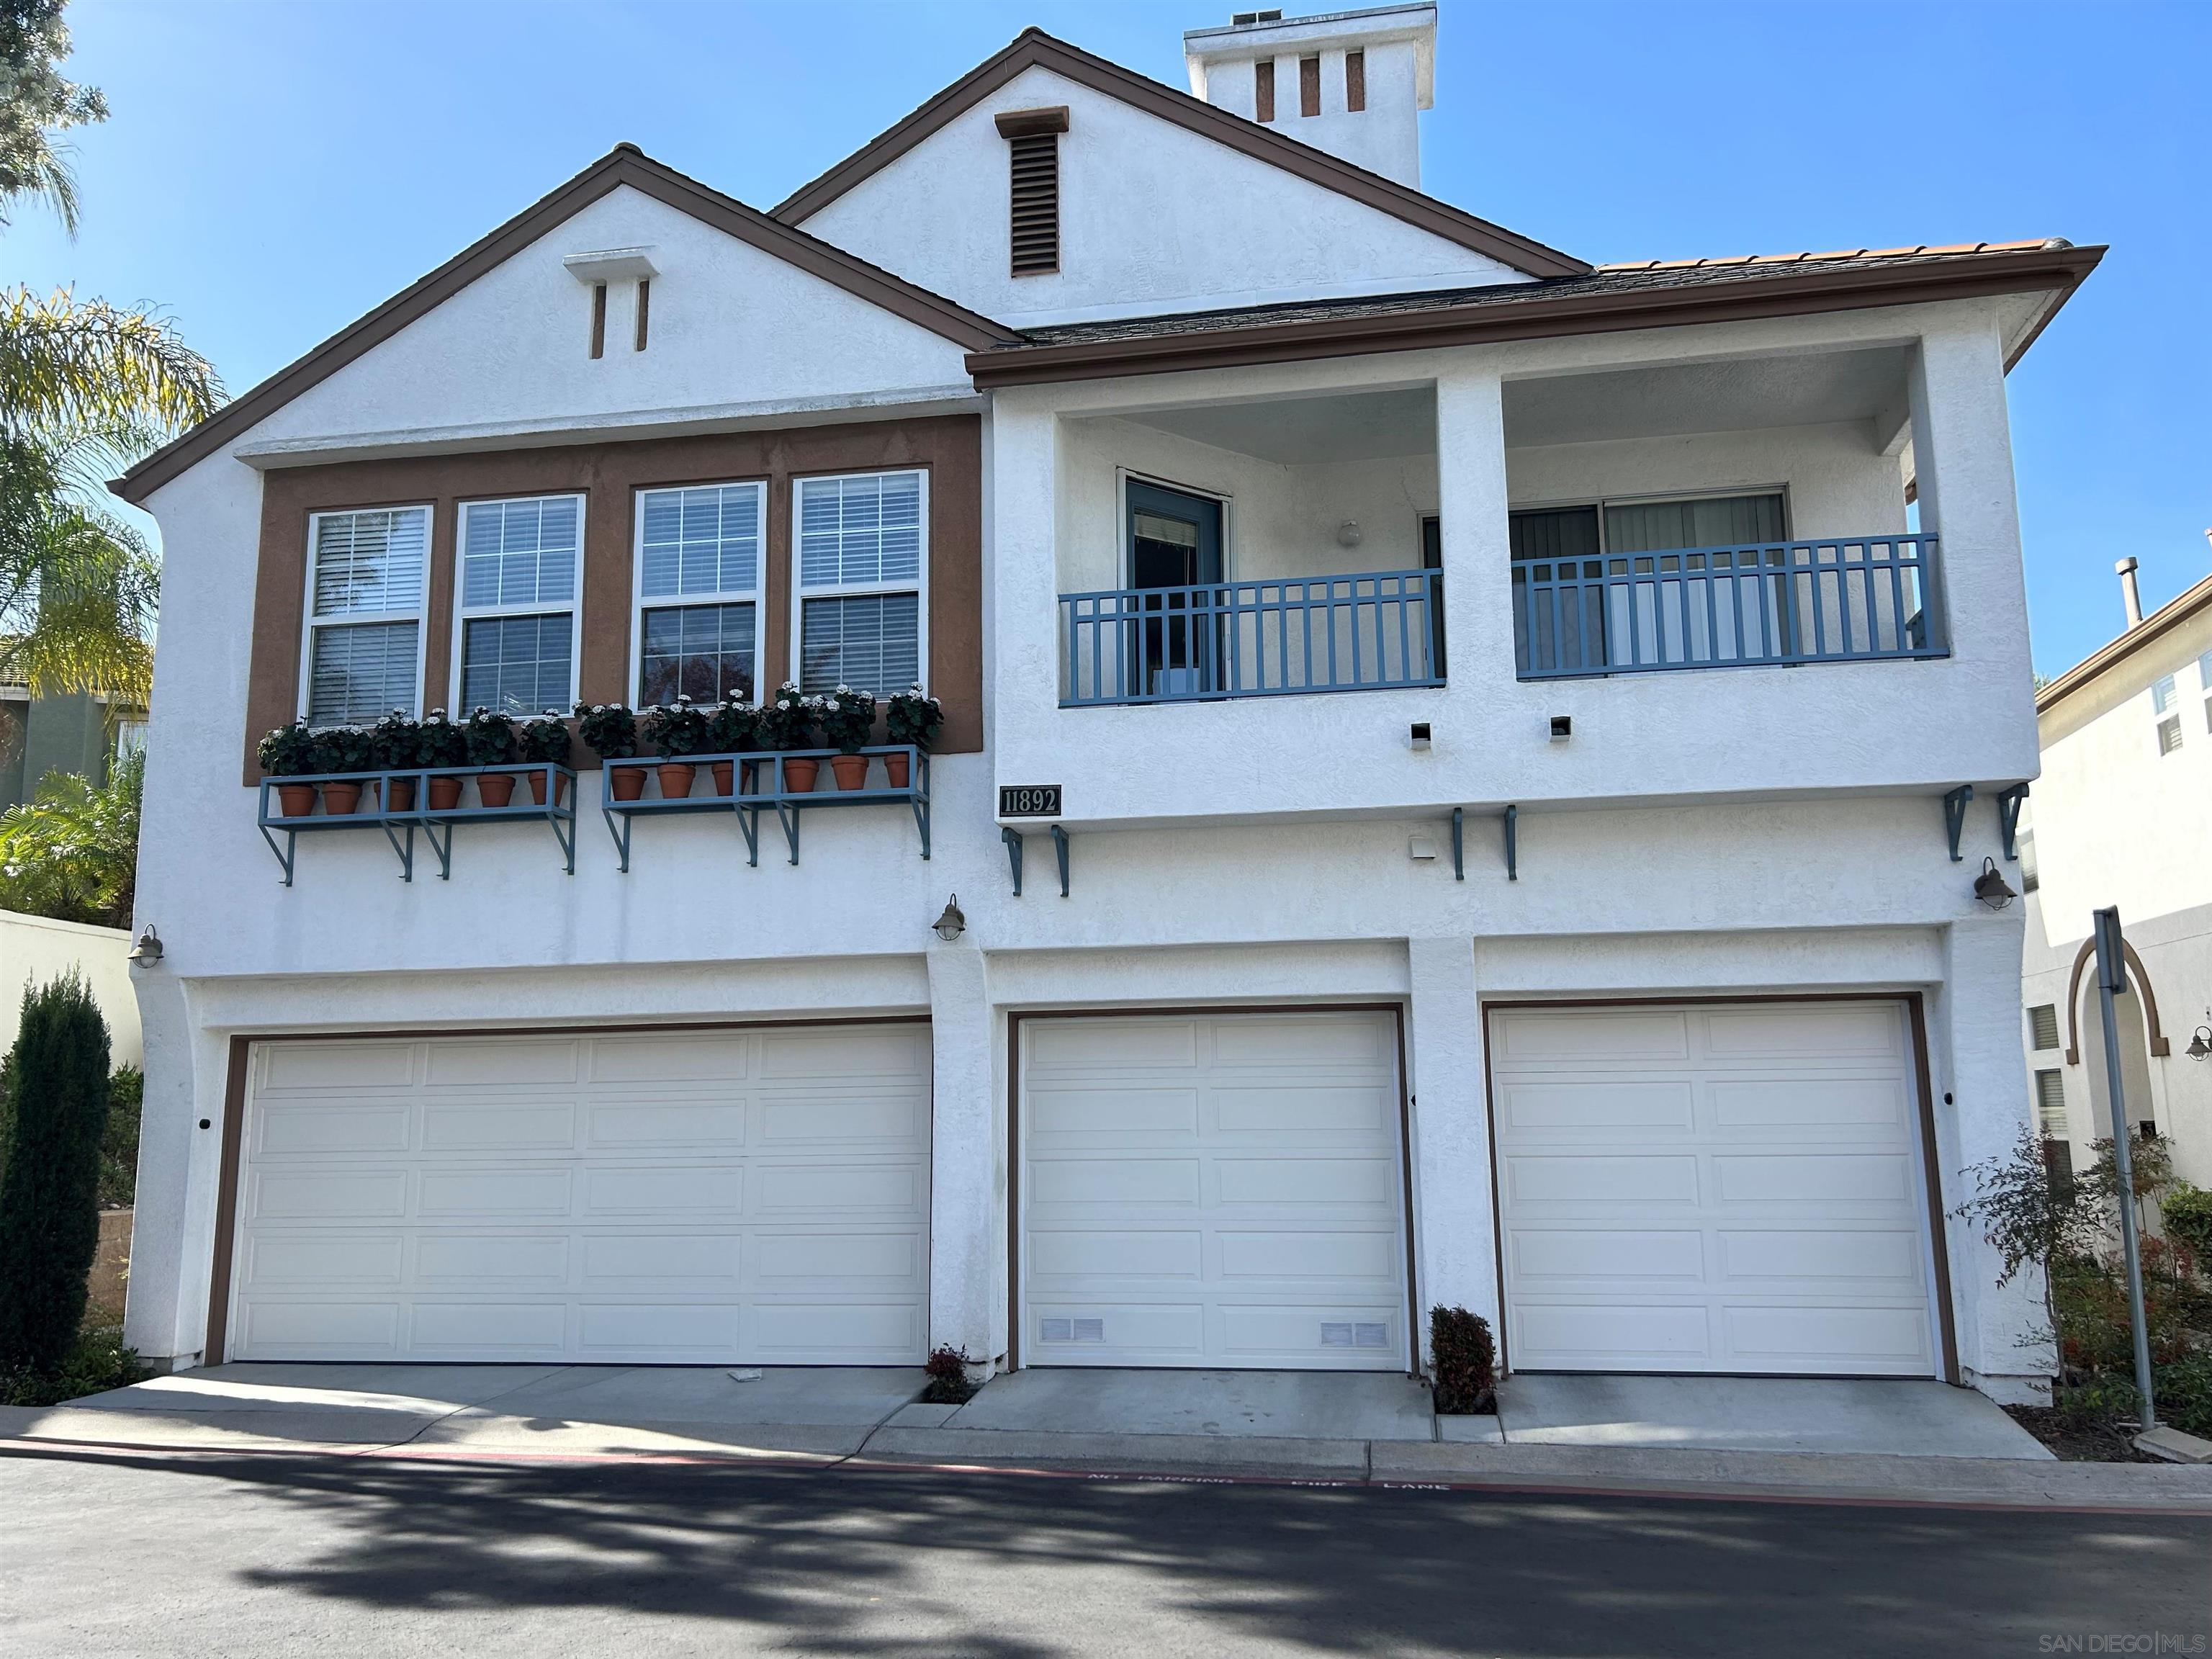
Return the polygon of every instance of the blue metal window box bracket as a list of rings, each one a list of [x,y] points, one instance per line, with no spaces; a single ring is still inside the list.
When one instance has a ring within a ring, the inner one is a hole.
[[[603,763],[601,808],[625,874],[629,868],[632,824],[637,817],[719,812],[733,816],[747,846],[749,866],[759,866],[760,817],[772,810],[785,836],[790,865],[799,863],[800,815],[809,808],[905,804],[910,807],[919,831],[921,859],[930,859],[929,755],[915,744],[866,747],[856,752],[869,758],[905,756],[908,763],[908,785],[842,791],[825,775],[817,775],[816,789],[791,788],[785,770],[789,761],[812,759],[823,764],[842,751],[827,749],[623,758]],[[654,796],[620,801],[613,794],[612,773],[617,768],[636,767],[650,772],[662,764],[687,764],[704,770],[718,762],[733,765],[731,793],[696,793],[674,799]]]
[[[541,820],[550,825],[564,858],[566,873],[574,874],[576,772],[563,765],[542,763],[267,777],[259,785],[258,827],[279,862],[283,886],[294,884],[297,835],[328,830],[381,829],[400,861],[402,880],[412,882],[416,833],[420,829],[439,860],[441,879],[451,880],[453,831],[458,824]],[[501,807],[467,805],[437,810],[428,806],[429,782],[433,778],[477,779],[489,775],[512,776],[520,793],[534,775],[544,779],[544,804],[531,799]],[[363,798],[359,811],[289,815],[271,807],[279,787],[331,783],[361,785]],[[413,781],[415,806],[404,811],[390,810],[393,781]]]

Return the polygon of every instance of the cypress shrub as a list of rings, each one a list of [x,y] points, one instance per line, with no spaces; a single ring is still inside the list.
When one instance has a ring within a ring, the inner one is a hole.
[[[1461,1307],[1433,1307],[1431,1317],[1431,1352],[1433,1371],[1432,1391],[1435,1411],[1441,1415],[1483,1414],[1495,1413],[1495,1352],[1492,1334],[1486,1320]]]
[[[75,1343],[86,1304],[87,1278],[97,1249],[100,1174],[109,1091],[109,1032],[85,982],[73,972],[25,994],[20,1031],[6,1071],[9,1145],[4,1174],[0,1174],[0,1370],[55,1370],[65,1361]]]

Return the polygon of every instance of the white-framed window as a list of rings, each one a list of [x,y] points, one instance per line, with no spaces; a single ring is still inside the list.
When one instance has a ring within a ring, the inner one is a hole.
[[[483,707],[514,714],[568,708],[575,699],[584,498],[580,493],[463,503],[460,507],[453,702],[457,714]]]
[[[794,625],[802,690],[828,691],[842,684],[884,696],[927,681],[927,477],[921,470],[800,478],[794,483]]]
[[[307,613],[298,713],[313,726],[322,726],[372,721],[398,708],[419,715],[424,640],[423,609],[432,508],[424,505],[315,513],[310,515]]]
[[[2168,674],[2154,682],[2152,690],[2158,749],[2161,756],[2172,753],[2182,746],[2183,737],[2175,677]]]
[[[2068,1123],[2063,1072],[2057,1069],[2042,1069],[2035,1073],[2037,1121],[2039,1133],[2045,1139],[2063,1140],[2068,1138]]]
[[[702,703],[724,698],[757,702],[758,599],[765,515],[765,485],[754,482],[642,489],[637,498],[633,654],[638,708],[672,704],[680,693]]]

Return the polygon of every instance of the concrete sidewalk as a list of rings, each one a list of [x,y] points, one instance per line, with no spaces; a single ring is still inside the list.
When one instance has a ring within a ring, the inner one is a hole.
[[[923,1374],[910,1369],[795,1368],[744,1373],[720,1368],[233,1364],[181,1374],[50,1408],[0,1408],[0,1439],[181,1453],[273,1451],[426,1458],[655,1457],[1091,1472],[1121,1474],[1946,1504],[2212,1510],[2212,1467],[2057,1463],[2005,1437],[2028,1438],[1985,1399],[1934,1384],[1907,1384],[1896,1398],[1906,1435],[1939,1431],[1953,1413],[1972,1437],[2001,1424],[1982,1443],[1943,1439],[1916,1454],[1807,1446],[1808,1410],[1785,1411],[1792,1398],[1703,1382],[1688,1389],[1596,1388],[1626,1379],[1510,1379],[1498,1418],[1433,1419],[1420,1386],[1401,1376],[1296,1373],[1027,1371],[997,1379],[963,1407],[920,1405]],[[1800,1408],[1838,1404],[1801,1392]],[[1671,1392],[1678,1396],[1672,1418],[1655,1421]]]

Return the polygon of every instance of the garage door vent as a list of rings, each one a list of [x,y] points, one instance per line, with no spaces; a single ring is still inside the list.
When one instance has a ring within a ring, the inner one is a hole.
[[[1389,1346],[1387,1324],[1380,1322],[1324,1322],[1321,1324],[1321,1343],[1325,1347],[1382,1349]]]
[[[1103,1321],[1102,1317],[1078,1318],[1052,1316],[1040,1319],[1040,1341],[1047,1343],[1103,1343],[1105,1340]]]

